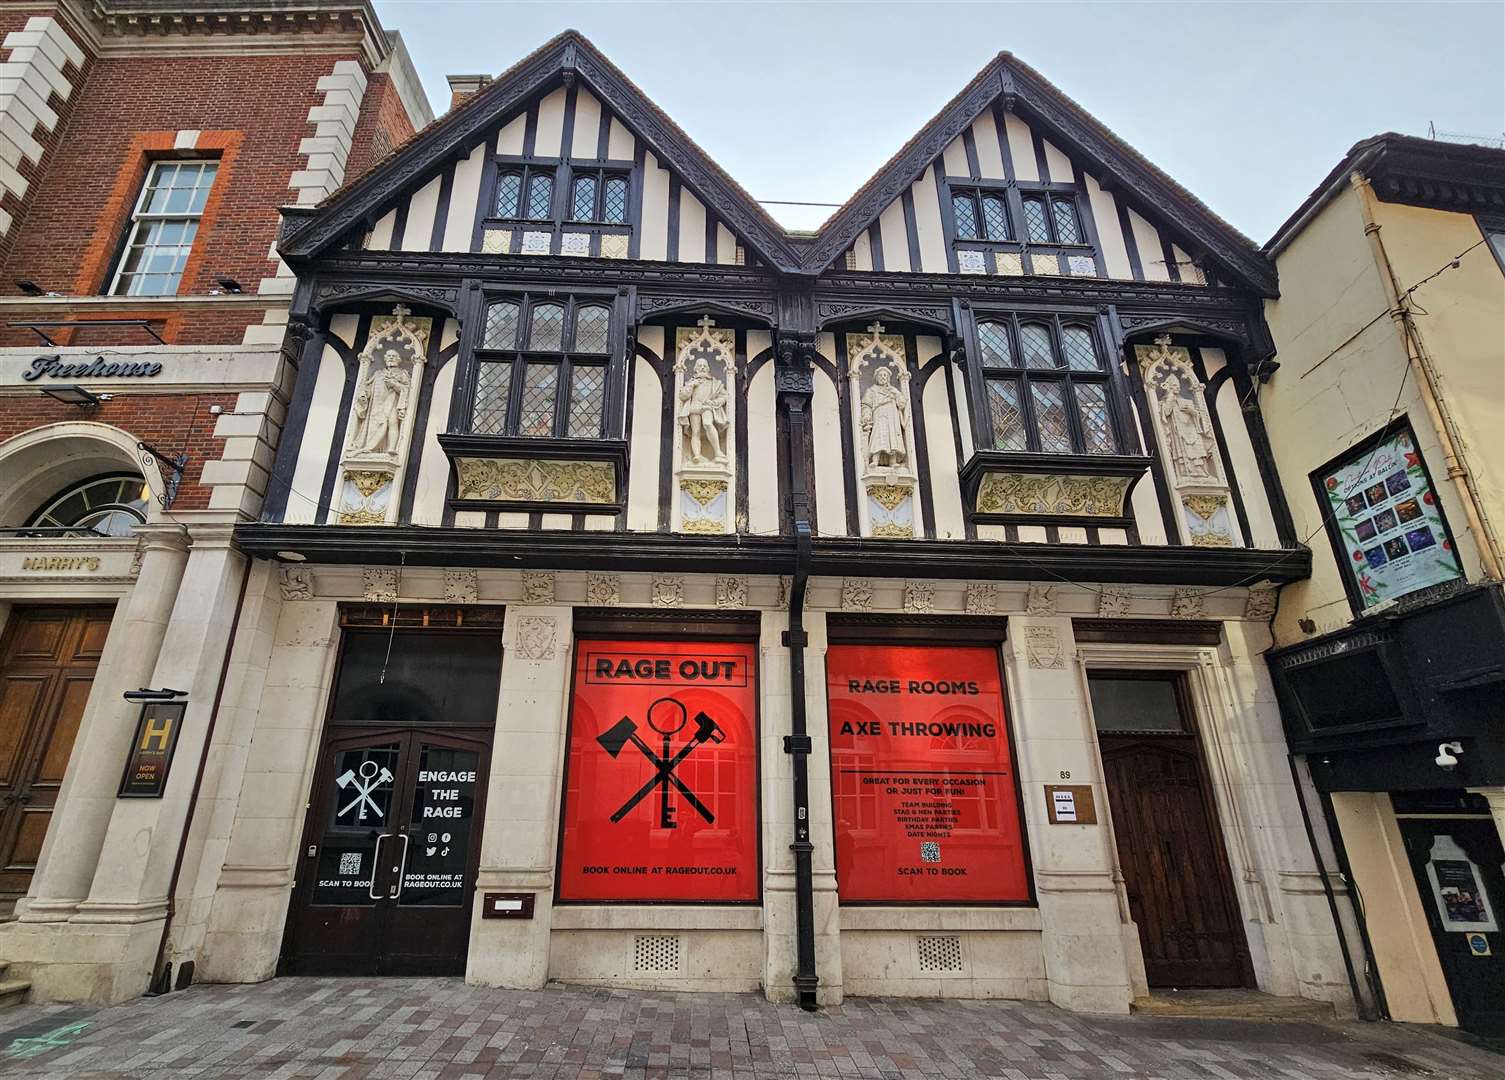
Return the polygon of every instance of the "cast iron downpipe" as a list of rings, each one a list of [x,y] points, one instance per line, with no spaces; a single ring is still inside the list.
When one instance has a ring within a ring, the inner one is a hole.
[[[784,737],[784,751],[793,758],[794,839],[791,848],[795,858],[796,913],[796,968],[794,980],[799,1007],[813,1012],[817,1007],[817,979],[815,957],[813,879],[808,783],[808,758],[813,746],[807,727],[804,651],[808,640],[802,620],[811,556],[812,527],[809,518],[809,478],[806,473],[808,404],[813,394],[813,380],[805,359],[793,348],[781,349],[780,364],[776,371],[776,384],[787,414],[790,510],[796,549],[789,595],[788,627],[783,636],[790,663],[791,733]]]

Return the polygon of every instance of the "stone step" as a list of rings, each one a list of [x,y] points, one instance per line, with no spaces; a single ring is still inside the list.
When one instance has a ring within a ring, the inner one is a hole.
[[[1280,997],[1249,990],[1188,990],[1155,992],[1148,997],[1135,998],[1130,1009],[1137,1014],[1189,1018],[1223,1018],[1326,1022],[1334,1021],[1336,1015],[1332,1003],[1296,997]]]
[[[0,1009],[16,1006],[24,1002],[31,986],[30,981],[17,979],[0,980]]]

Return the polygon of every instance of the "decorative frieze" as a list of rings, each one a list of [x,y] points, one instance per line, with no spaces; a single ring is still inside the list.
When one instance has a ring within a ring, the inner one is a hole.
[[[866,578],[845,578],[842,583],[841,606],[843,610],[858,611],[866,611],[871,609],[873,598],[872,583]]]
[[[995,615],[998,607],[998,590],[997,585],[989,582],[973,582],[968,585],[965,600],[965,611],[970,614]]]
[[[974,509],[980,514],[1049,515],[1079,517],[1126,517],[1125,499],[1133,483],[1133,477],[989,472],[982,477],[978,490]]]
[[[1099,593],[1098,604],[1098,617],[1111,618],[1124,617],[1128,615],[1132,597],[1129,591],[1120,586],[1110,585],[1104,585]]]
[[[1056,601],[1057,590],[1054,585],[1038,584],[1030,584],[1028,591],[1026,605],[1026,614],[1033,616],[1054,616],[1057,610]]]
[[[301,600],[313,599],[315,586],[312,570],[302,566],[284,566],[278,569],[278,582],[282,599],[286,601]]]
[[[529,605],[551,605],[556,602],[557,590],[556,575],[549,571],[523,571],[522,578],[523,603]]]
[[[1194,588],[1176,589],[1171,598],[1169,612],[1171,616],[1179,618],[1201,618],[1204,613],[1204,595],[1202,591]]]
[[[620,602],[620,578],[617,574],[597,573],[588,573],[586,582],[585,601],[590,606],[617,606]]]
[[[903,610],[909,613],[929,613],[935,610],[935,585],[932,581],[916,580],[905,581],[903,596]]]
[[[1278,589],[1275,585],[1259,585],[1249,590],[1245,605],[1244,619],[1265,621],[1273,617],[1277,609]]]
[[[685,598],[684,579],[679,576],[659,576],[653,578],[651,586],[651,600],[654,606],[667,608],[682,607]]]
[[[474,604],[478,602],[478,575],[475,569],[444,569],[444,592],[445,602],[449,604]]]
[[[613,505],[617,499],[615,471],[610,462],[573,460],[456,457],[457,496],[459,500]]]
[[[748,605],[749,587],[748,577],[743,576],[718,576],[715,580],[715,606],[723,609],[744,608]]]
[[[362,570],[364,599],[370,602],[391,603],[397,601],[398,573],[394,568],[367,567]]]

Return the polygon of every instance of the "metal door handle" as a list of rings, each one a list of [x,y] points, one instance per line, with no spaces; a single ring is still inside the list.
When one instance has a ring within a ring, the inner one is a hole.
[[[405,866],[409,848],[410,836],[405,832],[398,834],[403,843],[402,853],[400,858],[399,865],[393,868],[396,878],[390,887],[388,898],[395,899],[399,897],[402,890],[403,879],[405,872]]]
[[[368,888],[368,896],[375,901],[380,899],[376,891],[376,882],[379,875],[379,869],[381,864],[380,855],[382,842],[394,835],[385,833],[377,836],[375,845],[372,854],[372,879]]]

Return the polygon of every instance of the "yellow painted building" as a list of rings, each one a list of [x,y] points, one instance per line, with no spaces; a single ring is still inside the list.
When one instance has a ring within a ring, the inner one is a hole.
[[[1505,947],[1500,835],[1505,829],[1505,740],[1500,723],[1505,677],[1505,622],[1500,597],[1505,478],[1505,151],[1385,134],[1356,144],[1266,246],[1280,273],[1280,297],[1265,304],[1281,367],[1259,395],[1296,531],[1313,549],[1312,576],[1281,591],[1270,656],[1293,753],[1304,758],[1334,845],[1330,855],[1363,902],[1348,914],[1381,1012],[1396,1020],[1443,1023],[1496,1034],[1505,1029]]]

